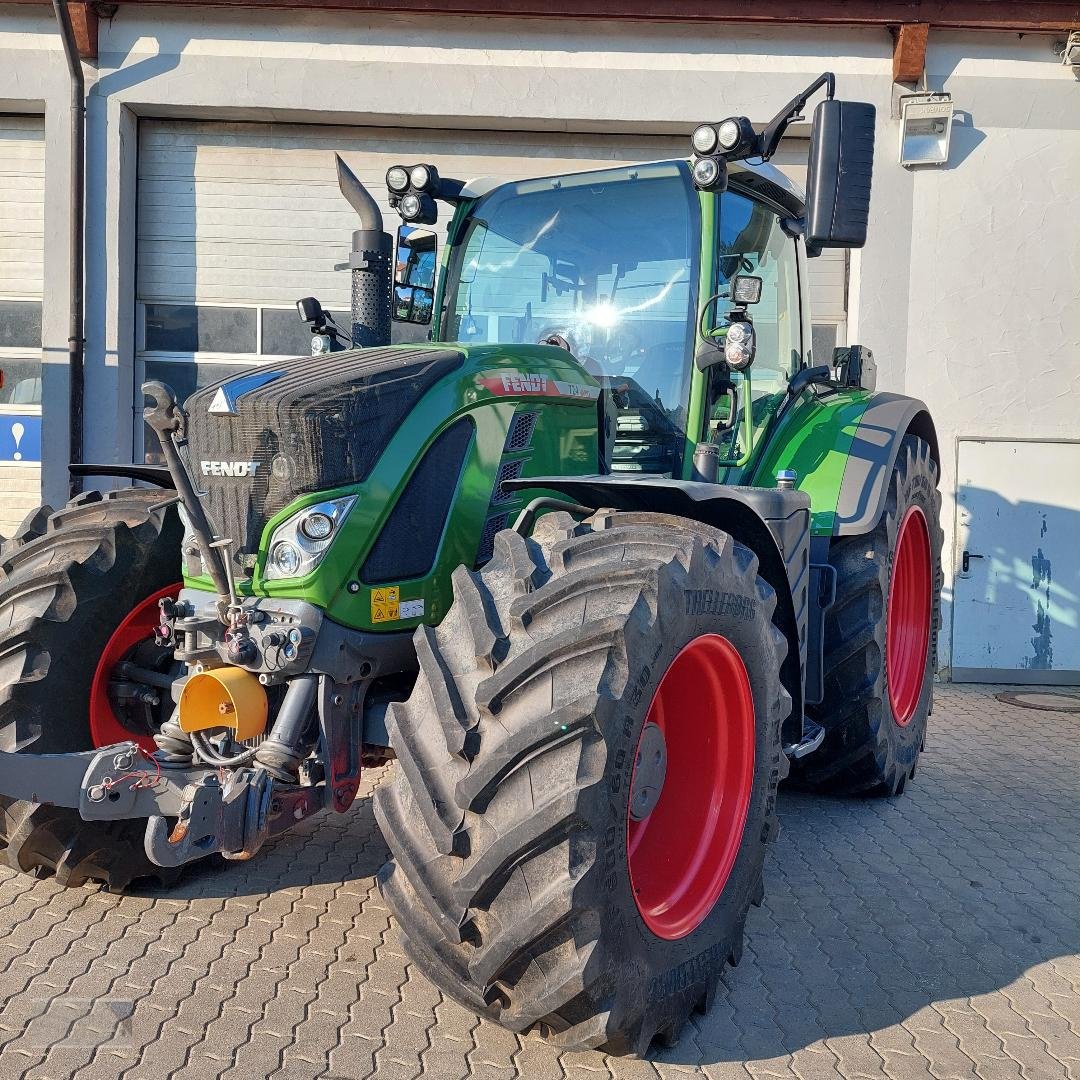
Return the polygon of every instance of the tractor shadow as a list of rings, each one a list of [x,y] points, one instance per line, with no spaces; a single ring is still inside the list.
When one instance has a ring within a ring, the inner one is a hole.
[[[779,805],[781,832],[766,861],[766,902],[750,911],[743,962],[724,972],[715,1004],[705,1016],[694,1016],[675,1046],[648,1055],[656,1064],[703,1066],[727,1062],[782,1059],[822,1040],[869,1033],[901,1023],[932,1004],[970,1012],[969,998],[995,994],[1038,965],[1080,953],[1080,746],[1075,739],[1076,716],[1001,705],[985,688],[939,687],[926,750],[914,781],[900,799],[835,799],[782,790]],[[191,870],[171,889],[145,885],[136,894],[178,901],[258,897],[319,884],[374,889],[374,876],[388,855],[367,794],[346,815],[319,815],[261,850],[252,861]],[[388,779],[392,766],[365,774],[364,793]]]
[[[366,770],[361,794],[345,814],[324,811],[269,842],[249,861],[232,861],[216,858],[190,865],[176,883],[166,885],[148,879],[129,889],[129,893],[149,898],[174,900],[221,899],[267,895],[278,890],[350,883],[372,886],[374,877],[390,855],[375,820],[371,792],[388,770],[384,769]]]
[[[1080,952],[1080,753],[1075,748],[1076,716],[1001,705],[982,688],[937,687],[937,703],[919,773],[898,799],[833,799],[782,790],[779,806],[782,833],[766,860],[766,900],[748,919],[745,955],[737,969],[726,971],[714,1008],[688,1025],[676,1047],[651,1054],[654,1061],[698,1065],[728,1061],[784,1058],[823,1039],[869,1033],[901,1023],[929,1005],[949,1002],[953,1010],[970,1011],[969,998],[999,992],[1036,966]]]

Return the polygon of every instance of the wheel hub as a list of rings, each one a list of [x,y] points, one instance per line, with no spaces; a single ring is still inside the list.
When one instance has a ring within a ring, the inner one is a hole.
[[[140,730],[140,724],[131,720],[134,715],[137,720],[149,711],[146,701],[134,698],[121,700],[112,684],[115,677],[124,670],[124,661],[131,658],[141,659],[140,651],[152,646],[154,631],[160,619],[159,600],[165,597],[175,598],[182,587],[181,582],[149,595],[133,607],[111,636],[98,660],[92,681],[89,705],[90,734],[94,745],[100,747],[133,740],[150,753],[157,748],[149,732]],[[157,691],[155,696],[162,698],[162,691]],[[136,676],[133,684],[139,684]]]
[[[886,636],[886,680],[889,700],[895,722],[902,727],[909,724],[917,710],[923,686],[930,640],[933,573],[929,532],[924,514],[918,506],[911,506],[906,513],[899,527],[887,605]]]
[[[646,723],[641,736],[636,756],[630,800],[630,818],[635,821],[642,821],[652,813],[660,799],[667,771],[667,749],[663,731],[654,723]]]
[[[704,634],[682,648],[660,680],[636,748],[627,809],[627,854],[631,885],[638,911],[649,930],[662,939],[674,940],[692,933],[706,918],[722,895],[741,847],[753,785],[756,732],[754,704],[747,670],[735,645],[719,634]]]

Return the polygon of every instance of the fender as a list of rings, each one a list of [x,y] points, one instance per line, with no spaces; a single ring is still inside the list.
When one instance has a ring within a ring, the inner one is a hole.
[[[778,598],[777,621],[788,640],[788,652],[781,671],[782,682],[792,697],[792,712],[784,727],[784,744],[799,744],[803,739],[803,682],[806,660],[809,579],[810,499],[804,492],[703,483],[635,473],[601,475],[536,477],[503,482],[507,489],[518,490],[539,488],[560,493],[585,508],[602,508],[668,514],[690,519],[722,529],[754,551],[759,560],[759,572],[774,589]]]
[[[920,400],[892,393],[876,393],[871,396],[861,417],[851,445],[837,499],[833,535],[855,535],[868,532],[876,526],[883,512],[891,476],[904,437],[910,433],[924,439],[929,445],[933,459],[940,464],[938,441],[935,428],[926,405]]]
[[[73,476],[83,477],[106,476],[144,482],[161,488],[175,489],[175,484],[166,466],[162,465],[77,464],[73,463],[69,465],[69,473]]]
[[[904,435],[911,432],[926,440],[936,461],[940,461],[936,433],[927,408],[921,401],[898,394],[860,390],[842,390],[806,396],[787,412],[769,435],[769,441],[747,482],[757,487],[773,487],[778,470],[789,469],[797,472],[799,489],[811,495],[813,539],[864,533],[873,529],[880,517],[887,496],[889,479]]]

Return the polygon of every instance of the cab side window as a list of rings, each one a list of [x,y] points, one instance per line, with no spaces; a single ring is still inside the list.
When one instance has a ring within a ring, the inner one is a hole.
[[[783,399],[791,376],[798,370],[802,356],[801,323],[796,244],[780,227],[778,215],[770,208],[730,189],[721,196],[718,236],[716,291],[723,293],[737,274],[754,275],[762,280],[761,300],[747,309],[754,325],[757,341],[756,355],[748,380],[736,372],[730,378],[736,389],[735,398],[717,396],[715,409],[707,416],[706,438],[721,443],[725,456],[740,457],[744,451],[741,418],[744,409],[749,406],[755,428],[762,429]],[[716,308],[717,322],[722,324],[731,302],[721,299]],[[731,403],[737,403],[737,416],[730,416]],[[713,401],[713,389],[710,382],[709,400]]]
[[[798,367],[802,355],[801,324],[795,242],[781,230],[777,214],[768,207],[730,190],[721,197],[718,262],[718,289],[722,289],[738,273],[760,276],[763,283],[761,300],[749,309],[756,330],[758,345],[752,375],[772,384],[785,383]]]

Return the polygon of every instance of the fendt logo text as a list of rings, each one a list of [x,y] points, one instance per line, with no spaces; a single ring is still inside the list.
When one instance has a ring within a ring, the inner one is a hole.
[[[203,475],[226,476],[237,477],[254,476],[259,465],[257,461],[212,461],[202,460],[201,467]]]

